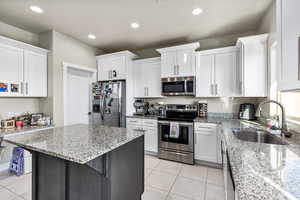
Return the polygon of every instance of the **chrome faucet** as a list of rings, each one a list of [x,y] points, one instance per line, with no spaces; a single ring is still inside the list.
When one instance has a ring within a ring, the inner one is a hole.
[[[281,124],[281,128],[282,134],[284,134],[288,133],[288,127],[287,129],[286,119],[285,110],[282,104],[277,101],[272,100],[269,100],[265,101],[259,104],[259,105],[256,112],[256,117],[261,117],[261,114],[262,106],[269,103],[274,103],[278,105],[281,109],[282,113],[281,122],[282,120]]]

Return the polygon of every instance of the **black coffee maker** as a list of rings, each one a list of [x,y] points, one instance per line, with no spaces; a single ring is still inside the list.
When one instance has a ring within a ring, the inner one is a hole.
[[[245,103],[240,105],[239,115],[239,119],[244,120],[256,120],[255,112],[256,113],[255,105],[250,103]]]

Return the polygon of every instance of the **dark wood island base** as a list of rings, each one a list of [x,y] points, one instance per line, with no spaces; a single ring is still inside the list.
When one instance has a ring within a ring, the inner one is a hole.
[[[123,145],[85,164],[80,164],[35,151],[31,150],[33,156],[32,183],[32,199],[35,200],[141,200],[141,196],[144,191],[144,135]]]

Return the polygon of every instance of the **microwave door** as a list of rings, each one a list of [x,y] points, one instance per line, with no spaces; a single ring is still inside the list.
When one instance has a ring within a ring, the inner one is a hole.
[[[162,89],[164,95],[179,95],[185,93],[185,81],[179,81],[177,82],[163,82]]]

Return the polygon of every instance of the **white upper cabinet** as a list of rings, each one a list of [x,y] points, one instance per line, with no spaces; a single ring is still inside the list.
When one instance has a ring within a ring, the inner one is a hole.
[[[236,77],[237,55],[237,51],[236,47],[228,47],[224,48],[216,49],[211,50],[201,51],[197,53],[196,81],[196,97],[231,97],[236,95]]]
[[[4,37],[0,37],[0,96],[8,96],[31,97],[43,97],[47,96],[47,56],[48,50],[43,49],[30,45],[10,39]]]
[[[121,51],[123,52],[111,53],[113,54],[108,54],[97,56],[98,72],[98,79],[99,81],[120,80],[124,80],[127,78],[128,70],[130,63],[132,59],[136,58],[136,55],[128,51]]]
[[[300,89],[300,51],[299,53],[300,45],[300,28],[299,24],[300,14],[299,10],[300,6],[300,0],[277,0],[277,19],[278,45],[278,74],[278,87],[280,91],[293,90]]]
[[[171,77],[194,76],[195,76],[195,69],[196,61],[195,50],[200,47],[200,43],[192,43],[188,44],[160,49],[156,49],[161,55],[161,76],[162,78]]]
[[[160,58],[152,58],[148,59],[138,60],[134,61],[134,74],[135,85],[134,83],[135,89],[135,97],[138,98],[149,98],[160,97],[161,95],[161,81],[160,77],[161,69],[161,65]]]
[[[267,56],[267,48],[268,34],[263,34],[254,36],[239,38],[237,44],[239,52],[239,63],[237,71],[237,83],[239,92],[239,96],[252,97],[267,97],[267,67],[268,63]]]
[[[5,45],[0,44],[0,96],[17,96],[21,95],[23,84],[22,86],[23,76],[23,50],[21,49]]]
[[[39,97],[46,97],[47,95],[47,54],[36,53],[34,52],[25,50],[24,53],[24,93],[26,96]]]

